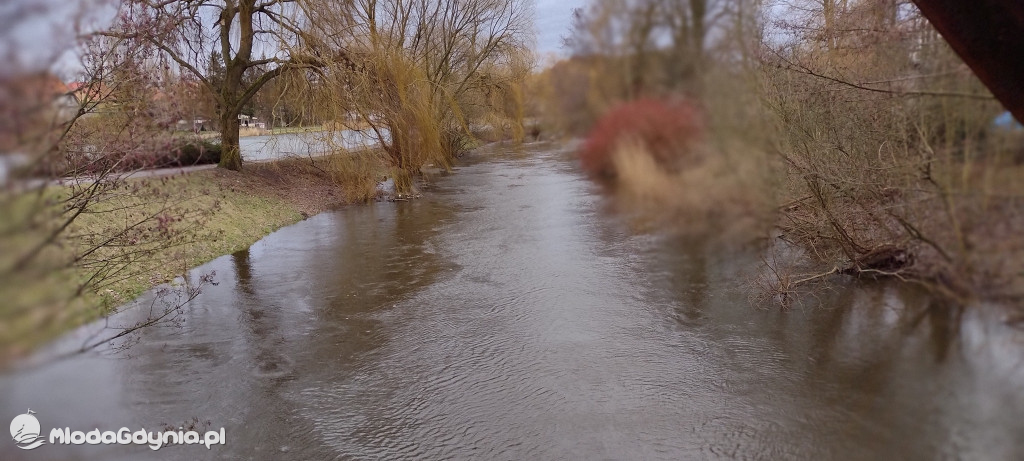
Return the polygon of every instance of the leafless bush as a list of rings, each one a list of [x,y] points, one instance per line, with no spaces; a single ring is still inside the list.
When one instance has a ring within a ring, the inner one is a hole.
[[[994,246],[1012,241],[1008,248],[1018,255],[1022,247],[1018,232],[994,236],[988,226],[1007,217],[1016,230],[1020,220],[1006,206],[1019,200],[1020,189],[994,190],[995,170],[1006,166],[1003,147],[993,141],[990,124],[1001,108],[911,5],[891,0],[865,0],[854,2],[803,2],[803,15],[774,25],[792,38],[786,43],[767,43],[763,51],[764,99],[776,117],[780,135],[776,148],[788,171],[780,224],[784,239],[800,246],[826,270],[852,276],[889,277],[924,285],[937,293],[964,303],[969,297],[997,295],[994,285],[1013,285],[1014,271],[998,274],[993,269],[1011,256],[992,251]]]

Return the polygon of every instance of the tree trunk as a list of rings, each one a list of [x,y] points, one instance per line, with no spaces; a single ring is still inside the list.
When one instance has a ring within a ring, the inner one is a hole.
[[[221,114],[221,159],[219,163],[219,167],[237,171],[241,169],[242,163],[239,142],[239,128],[240,124],[237,115],[233,114]]]

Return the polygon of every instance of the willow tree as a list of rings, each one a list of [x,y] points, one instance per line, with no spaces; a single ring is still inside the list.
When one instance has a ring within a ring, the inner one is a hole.
[[[124,0],[114,26],[103,34],[131,41],[135,45],[153,48],[184,76],[199,83],[214,102],[222,136],[221,168],[240,170],[242,163],[239,147],[239,117],[243,109],[264,85],[289,70],[319,68],[325,64],[319,53],[312,51],[316,44],[310,43],[308,5],[305,0]],[[224,68],[219,78],[212,79],[206,69],[211,51],[218,54]]]
[[[532,63],[529,52],[532,35],[532,3],[522,0],[354,0],[340,17],[330,0],[309,0],[324,2],[324,7],[317,9],[316,22],[322,26],[323,40],[333,49],[348,50],[347,60],[336,60],[329,73],[334,85],[339,119],[357,118],[359,127],[369,127],[391,162],[399,193],[411,190],[411,178],[424,164],[448,165],[454,156],[467,145],[469,126],[505,125],[521,137],[522,111],[510,106],[521,105],[522,95],[521,86]]]

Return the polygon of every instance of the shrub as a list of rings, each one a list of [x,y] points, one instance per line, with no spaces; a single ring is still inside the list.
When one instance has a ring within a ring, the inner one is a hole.
[[[121,173],[147,169],[178,167],[220,163],[221,151],[220,144],[198,139],[154,139],[129,149],[120,149],[113,143],[103,146],[105,151],[98,151],[97,146],[89,146],[71,151],[67,151],[44,158],[29,167],[15,172],[20,177],[63,177],[109,173]]]
[[[118,152],[91,158],[81,166],[77,165],[68,174],[80,173],[94,174],[102,171],[125,172],[137,170],[191,166],[203,164],[214,164],[219,162],[221,154],[221,148],[219,144],[201,140],[177,140],[173,139],[164,142],[151,149],[142,149],[126,152]]]
[[[185,166],[205,164],[215,164],[219,163],[221,155],[221,144],[203,140],[187,143],[172,151],[169,156],[162,160],[166,166]]]
[[[650,99],[641,99],[624,103],[612,109],[599,120],[591,131],[579,154],[582,166],[588,173],[598,176],[617,177],[613,157],[620,144],[627,141],[639,143],[642,148],[651,155],[659,166],[675,172],[680,166],[680,160],[690,152],[693,144],[702,137],[703,127],[698,109],[692,105],[682,101],[666,102]]]

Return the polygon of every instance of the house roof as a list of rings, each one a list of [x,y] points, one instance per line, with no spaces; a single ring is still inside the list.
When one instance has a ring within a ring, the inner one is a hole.
[[[36,73],[22,74],[6,77],[0,80],[0,87],[7,91],[17,95],[26,100],[39,101],[52,100],[69,93],[69,88],[61,79],[48,72],[40,72]]]
[[[104,83],[76,82],[72,82],[67,84],[69,94],[73,95],[80,103],[86,101],[95,102],[103,99],[110,94],[111,90]]]

